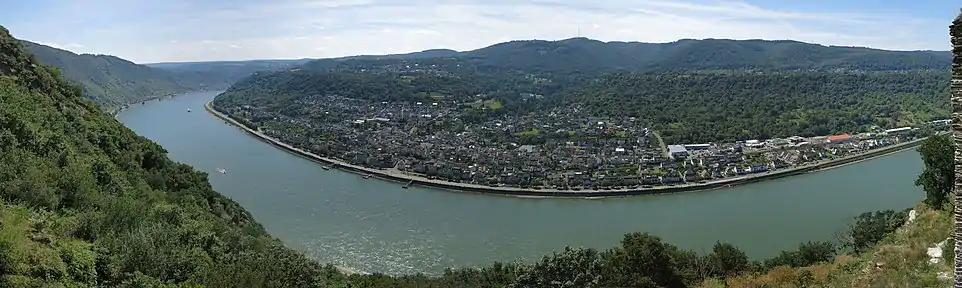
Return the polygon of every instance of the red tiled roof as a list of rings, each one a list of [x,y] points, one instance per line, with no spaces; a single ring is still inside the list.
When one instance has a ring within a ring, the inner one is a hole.
[[[846,134],[839,134],[841,135],[836,135],[827,137],[827,140],[832,141],[842,140],[846,140],[852,138],[853,136]]]

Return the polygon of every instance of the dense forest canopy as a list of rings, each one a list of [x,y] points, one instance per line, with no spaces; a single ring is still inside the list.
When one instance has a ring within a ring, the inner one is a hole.
[[[305,68],[324,69],[343,63],[366,61],[404,61],[449,58],[458,59],[460,64],[485,70],[566,73],[593,73],[623,71],[654,72],[671,72],[725,69],[747,69],[757,71],[810,70],[834,71],[839,70],[860,70],[883,71],[889,70],[950,69],[951,55],[946,51],[890,51],[867,48],[827,46],[788,40],[771,41],[767,40],[687,39],[669,43],[605,42],[584,38],[572,38],[558,41],[530,40],[505,42],[472,51],[456,52],[449,50],[431,50],[413,53],[377,56],[359,56],[316,60],[305,64]]]
[[[265,233],[263,228],[238,204],[212,190],[206,174],[168,159],[162,147],[134,133],[100,110],[96,104],[82,96],[81,89],[60,76],[59,70],[39,63],[0,26],[0,224],[0,287],[47,287],[58,284],[70,287],[121,286],[153,287],[157,284],[191,282],[214,287],[224,287],[239,283],[249,286],[305,286],[318,283],[326,268],[304,258]]]
[[[889,128],[905,126],[946,118],[950,112],[948,95],[949,74],[944,71],[919,70],[915,71],[853,73],[787,72],[778,73],[684,74],[625,74],[606,77],[595,83],[570,91],[557,99],[561,105],[576,103],[584,104],[599,115],[624,115],[648,119],[667,141],[674,143],[698,143],[784,137],[797,135],[805,137],[870,131],[870,127]]]

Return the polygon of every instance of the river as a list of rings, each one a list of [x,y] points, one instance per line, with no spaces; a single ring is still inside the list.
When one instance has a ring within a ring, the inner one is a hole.
[[[623,234],[636,231],[649,232],[672,244],[704,253],[717,241],[735,244],[755,259],[770,257],[803,241],[834,240],[834,233],[845,229],[845,222],[860,213],[884,209],[902,209],[915,205],[925,194],[913,184],[923,164],[914,149],[834,169],[726,189],[666,195],[589,200],[581,199],[535,199],[460,193],[417,187],[402,190],[401,184],[371,179],[336,170],[322,170],[319,165],[271,146],[205,112],[203,105],[218,93],[199,92],[123,110],[116,118],[138,133],[166,147],[171,157],[208,173],[213,188],[244,206],[270,233],[313,258],[368,272],[401,273],[437,273],[446,267],[484,265],[494,261],[533,260],[567,246],[606,249],[618,244]],[[227,169],[227,174],[217,173],[218,168]]]

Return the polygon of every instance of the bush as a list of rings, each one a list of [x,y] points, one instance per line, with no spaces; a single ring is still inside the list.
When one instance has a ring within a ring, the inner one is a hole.
[[[869,212],[861,214],[856,218],[855,224],[851,226],[845,241],[844,246],[852,249],[855,253],[860,253],[873,246],[881,240],[888,234],[900,227],[907,221],[908,215],[908,211],[901,211],[885,210],[883,211]]]
[[[949,266],[954,266],[956,253],[955,250],[955,241],[954,239],[950,237],[946,242],[942,250],[942,257],[948,261]]]
[[[730,244],[725,244],[718,242],[714,245],[711,255],[710,253],[708,256],[710,267],[710,275],[717,277],[726,277],[736,275],[749,269],[749,260],[746,254],[742,251]]]
[[[798,267],[808,266],[819,263],[831,261],[836,256],[836,249],[835,245],[829,242],[809,242],[800,244],[797,250],[793,251],[783,251],[778,256],[764,261],[764,269],[771,269],[779,266]]]

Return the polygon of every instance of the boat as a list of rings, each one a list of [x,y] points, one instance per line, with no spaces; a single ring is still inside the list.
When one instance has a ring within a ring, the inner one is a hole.
[[[187,111],[189,114],[191,111],[191,109],[188,108]]]
[[[414,184],[414,181],[412,180],[410,181],[406,184],[407,185],[402,186],[402,188],[407,189]]]
[[[323,165],[321,166],[323,170],[329,170],[332,168],[326,165]]]
[[[223,168],[217,168],[217,171],[223,174],[227,174],[227,170]]]
[[[371,177],[371,175],[369,174],[367,174],[362,177],[365,179],[367,179]]]

